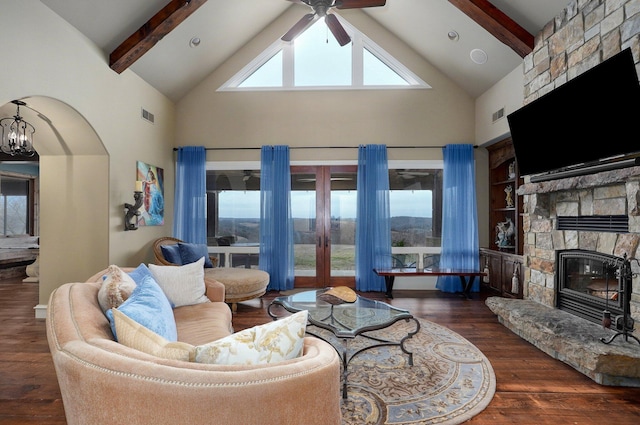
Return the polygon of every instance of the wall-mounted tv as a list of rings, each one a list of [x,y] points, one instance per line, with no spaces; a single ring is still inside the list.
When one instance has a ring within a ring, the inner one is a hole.
[[[521,175],[533,175],[544,174],[546,179],[556,178],[555,173],[569,169],[596,166],[611,157],[624,156],[640,152],[640,86],[631,50],[627,48],[507,116],[518,167]]]

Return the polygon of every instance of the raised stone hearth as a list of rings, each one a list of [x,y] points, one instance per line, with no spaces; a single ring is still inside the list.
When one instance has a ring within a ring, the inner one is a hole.
[[[546,306],[534,301],[496,297],[488,297],[485,304],[496,314],[500,322],[506,327],[547,354],[570,365],[599,384],[617,386],[640,387],[640,343],[630,337],[626,341],[623,335],[619,335],[609,344],[601,343],[600,338],[607,340],[616,332],[561,310]]]

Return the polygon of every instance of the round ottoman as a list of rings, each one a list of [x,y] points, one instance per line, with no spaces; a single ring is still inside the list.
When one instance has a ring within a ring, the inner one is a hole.
[[[215,268],[205,268],[206,275],[222,283],[225,287],[225,302],[230,304],[234,313],[237,308],[237,302],[243,301],[259,297],[265,294],[267,286],[270,280],[270,276],[267,272],[256,269],[221,267]]]

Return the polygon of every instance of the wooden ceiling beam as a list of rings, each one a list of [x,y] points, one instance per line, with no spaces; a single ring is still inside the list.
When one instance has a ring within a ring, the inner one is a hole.
[[[171,0],[171,1],[121,44],[110,54],[109,61],[109,67],[118,73],[122,73],[147,52],[158,42],[175,28],[208,0]]]
[[[534,43],[534,36],[493,5],[487,0],[450,0],[448,1],[464,13],[503,43],[513,50],[523,58],[532,52]]]

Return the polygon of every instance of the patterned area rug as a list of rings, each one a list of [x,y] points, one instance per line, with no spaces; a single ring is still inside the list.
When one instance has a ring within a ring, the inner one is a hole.
[[[363,425],[402,424],[423,425],[432,424],[449,425],[460,424],[484,410],[495,394],[495,375],[490,363],[481,351],[461,336],[444,327],[420,318],[420,332],[405,344],[407,349],[413,352],[414,365],[410,367],[407,356],[396,346],[377,347],[360,353],[348,364],[348,398],[342,402],[343,425]],[[368,333],[386,339],[399,341],[410,331],[415,330],[415,322],[399,321],[390,328]],[[348,342],[348,356],[371,342],[365,338],[359,337]],[[328,331],[310,327],[309,331],[336,343],[335,337]]]

